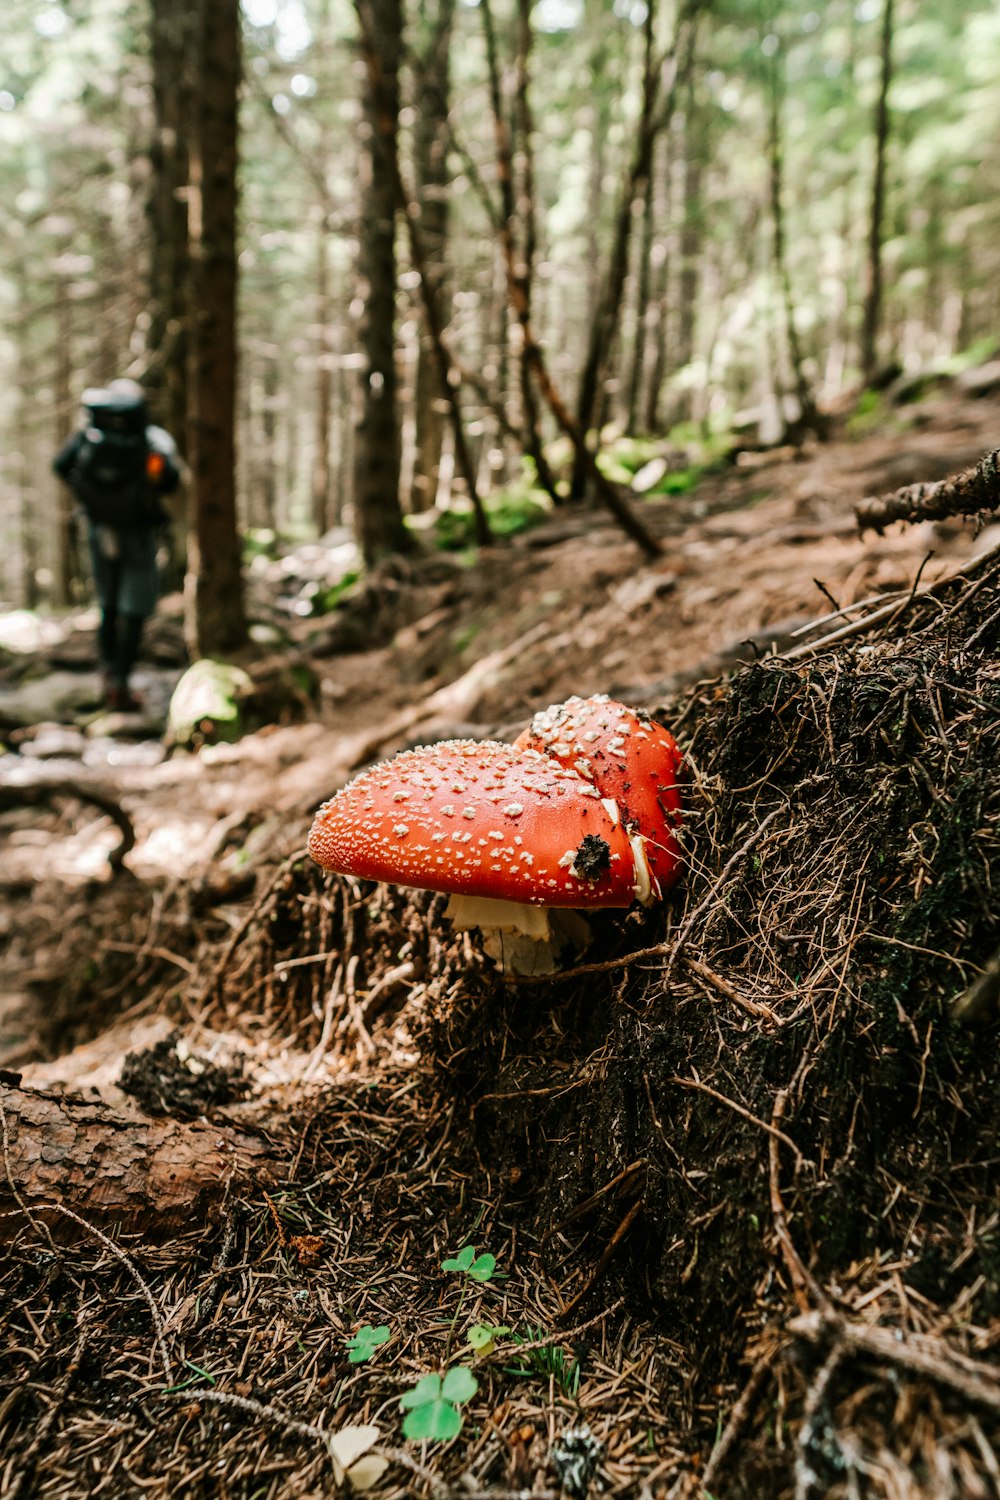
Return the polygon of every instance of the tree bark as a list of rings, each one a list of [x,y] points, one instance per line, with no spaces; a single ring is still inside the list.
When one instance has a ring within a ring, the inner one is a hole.
[[[87,1231],[64,1213],[45,1210],[54,1203],[101,1229],[158,1239],[202,1225],[218,1213],[234,1183],[250,1179],[256,1184],[271,1182],[279,1169],[275,1155],[262,1140],[226,1125],[152,1118],[130,1103],[114,1106],[97,1098],[0,1085],[4,1146],[0,1172],[0,1204],[5,1213],[20,1205],[45,1222],[58,1241],[80,1241]],[[11,1239],[13,1219],[6,1219],[2,1238]]]
[[[414,145],[415,190],[420,207],[420,231],[431,292],[439,310],[442,326],[446,325],[446,250],[448,231],[450,181],[447,154],[450,95],[450,49],[456,0],[439,0],[425,46],[416,66]],[[410,502],[414,512],[431,509],[436,499],[447,414],[447,392],[442,386],[439,363],[429,332],[425,329],[419,348],[414,392],[415,456]]]
[[[518,368],[523,443],[534,463],[538,482],[556,505],[563,503],[542,446],[538,408],[532,379],[530,350],[523,331],[530,326],[535,235],[531,142],[532,127],[528,94],[529,60],[531,41],[530,0],[519,0],[516,121],[523,156],[525,181],[521,184],[525,242],[519,256],[516,243],[516,210],[511,134],[503,104],[497,43],[490,0],[484,0],[481,11],[485,39],[493,116],[500,201],[500,216],[494,215],[509,304],[515,312],[521,335]]]
[[[651,169],[646,181],[643,205],[642,231],[636,276],[635,318],[633,346],[626,395],[626,433],[634,436],[638,429],[641,391],[643,387],[648,351],[654,332],[655,303],[651,296],[652,276],[652,259],[655,233],[656,179],[656,151],[654,147]]]
[[[881,41],[881,65],[880,84],[874,119],[875,157],[869,227],[865,298],[861,336],[861,362],[865,382],[869,385],[876,374],[878,358],[878,336],[882,312],[883,275],[882,268],[882,236],[885,201],[886,162],[890,127],[888,97],[892,79],[893,56],[892,52],[894,0],[883,0],[883,23]]]
[[[332,480],[331,449],[333,372],[334,356],[332,334],[333,313],[330,284],[329,222],[331,205],[324,202],[316,246],[316,311],[317,345],[315,388],[315,433],[311,480],[313,523],[318,536],[324,536],[332,524],[331,509]]]
[[[646,432],[651,434],[661,432],[663,425],[661,410],[662,394],[667,365],[669,331],[672,327],[671,274],[671,227],[673,212],[673,145],[669,135],[663,157],[661,184],[663,227],[656,245],[657,261],[651,309],[652,326],[651,337],[652,357],[645,397],[645,411],[644,424]]]
[[[15,429],[17,441],[14,458],[19,498],[19,512],[16,525],[20,549],[20,582],[23,605],[30,610],[35,609],[40,601],[40,589],[38,579],[39,548],[37,530],[37,486],[34,479],[30,456],[33,450],[30,416],[31,394],[35,387],[35,373],[29,351],[28,316],[18,318],[18,331],[15,390]]]
[[[154,112],[154,131],[149,153],[151,170],[147,214],[150,243],[150,298],[143,385],[151,397],[157,417],[173,436],[182,455],[187,456],[186,290],[189,271],[188,236],[188,122],[192,105],[190,80],[194,11],[189,0],[152,0],[150,55]]]
[[[701,253],[705,227],[702,191],[706,157],[708,123],[705,110],[700,107],[693,81],[689,77],[686,98],[684,132],[683,213],[679,241],[679,262],[677,284],[677,337],[675,369],[682,370],[691,364],[694,355],[697,320],[699,278],[701,273]],[[689,404],[684,414],[689,417],[691,412]]]
[[[374,141],[380,170],[392,185],[392,202],[403,207],[413,269],[416,273],[428,340],[435,357],[441,388],[445,395],[453,436],[456,468],[464,482],[474,510],[476,538],[480,545],[489,545],[493,540],[487,517],[478,492],[475,473],[464,428],[457,390],[458,376],[446,344],[434,285],[428,271],[417,205],[403,177],[400,166],[394,128],[390,139],[387,133]],[[374,28],[377,21],[376,8],[358,0],[358,10],[368,74],[369,95],[380,119],[396,121],[398,113],[398,86],[394,96],[387,88],[379,54],[384,37]],[[408,551],[414,545],[404,527]],[[397,489],[399,464],[397,451]]]
[[[355,534],[366,565],[370,568],[385,557],[413,551],[413,541],[405,526],[400,501],[400,438],[395,357],[396,232],[399,89],[398,76],[403,24],[401,0],[355,0],[361,27],[361,45],[366,64],[363,103],[359,253],[359,274],[364,290],[364,306],[358,338],[365,361],[361,377],[362,407],[356,434],[353,493]]]
[[[186,627],[192,654],[226,657],[240,649],[247,639],[235,482],[237,230],[237,164],[239,92],[241,69],[241,14],[239,0],[199,0],[198,82],[191,147],[190,241],[192,268],[192,295],[189,325],[189,435],[192,510],[186,595]]]
[[[601,380],[620,315],[628,269],[635,204],[641,202],[651,170],[656,138],[673,113],[673,102],[681,76],[689,74],[693,61],[694,33],[699,0],[687,0],[677,15],[674,39],[668,54],[658,59],[654,55],[655,5],[649,0],[646,16],[642,107],[633,157],[618,206],[612,250],[581,377],[575,422],[586,438],[598,411]],[[576,500],[583,498],[587,478],[583,452],[576,450],[569,497]],[[683,68],[677,62],[681,38],[686,33],[687,45]]]
[[[537,244],[537,221],[535,209],[534,172],[534,129],[529,94],[530,60],[533,36],[531,21],[531,0],[518,0],[518,31],[515,103],[515,127],[520,149],[522,172],[520,193],[523,228],[522,264],[523,293],[527,315],[530,319],[534,267]],[[518,367],[520,397],[528,450],[534,463],[539,484],[555,503],[562,503],[563,498],[557,491],[555,479],[543,449],[539,414],[530,365],[523,351]],[[513,190],[512,164],[508,164],[507,180]],[[514,208],[512,195],[510,205],[512,227]]]
[[[58,275],[56,287],[56,318],[58,330],[54,389],[56,451],[60,451],[73,428],[72,416],[75,404],[72,396],[73,351],[71,306],[65,277]],[[67,607],[74,603],[81,578],[80,558],[77,537],[77,507],[71,489],[59,481],[56,499],[56,559],[53,600],[58,605]]]
[[[783,52],[779,51],[772,57],[770,68],[768,150],[769,157],[773,260],[781,294],[787,344],[792,377],[799,409],[795,432],[801,434],[810,431],[818,437],[825,436],[825,424],[818,415],[814,396],[804,371],[804,358],[795,321],[795,310],[787,252],[787,244],[784,215],[784,157],[782,131],[783,78],[784,61]]]

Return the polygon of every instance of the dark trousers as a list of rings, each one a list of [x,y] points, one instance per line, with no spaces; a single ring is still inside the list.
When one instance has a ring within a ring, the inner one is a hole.
[[[115,605],[105,605],[102,611],[98,634],[98,647],[102,666],[115,681],[124,686],[127,682],[138,655],[139,647],[145,616],[119,611]]]

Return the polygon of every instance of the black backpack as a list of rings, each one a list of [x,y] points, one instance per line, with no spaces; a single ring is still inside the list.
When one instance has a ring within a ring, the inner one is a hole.
[[[74,492],[92,522],[119,527],[160,525],[169,520],[158,495],[167,489],[163,482],[164,465],[162,455],[157,462],[147,438],[147,410],[142,397],[106,390],[87,390],[82,400],[88,416],[88,425],[79,438],[69,479]]]

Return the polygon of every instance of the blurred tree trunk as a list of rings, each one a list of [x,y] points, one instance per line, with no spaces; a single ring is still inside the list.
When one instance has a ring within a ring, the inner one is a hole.
[[[520,191],[523,225],[522,267],[526,317],[530,318],[534,267],[537,244],[537,221],[535,208],[533,123],[529,94],[530,61],[533,37],[531,18],[531,0],[518,0],[518,33],[516,71],[515,126],[522,166]],[[521,404],[529,451],[534,462],[538,482],[554,502],[561,503],[555,480],[542,446],[540,420],[530,362],[523,357],[519,364]]]
[[[707,157],[707,116],[699,106],[693,79],[689,78],[686,98],[684,132],[683,211],[680,234],[677,297],[678,306],[676,356],[672,367],[678,371],[686,369],[693,360],[697,326],[698,292],[701,269],[701,254],[704,235],[703,180]],[[691,398],[689,393],[684,416],[690,416]]]
[[[188,126],[192,105],[191,77],[195,15],[191,0],[151,0],[150,59],[154,114],[147,207],[147,221],[150,246],[148,322],[143,380],[155,418],[171,433],[183,458],[187,458],[187,288],[189,271],[188,226]],[[168,590],[182,588],[188,549],[188,516],[184,489],[170,504],[173,521],[169,536],[169,557],[163,580]]]
[[[530,0],[519,0],[515,118],[523,165],[522,212],[524,241],[519,255],[517,247],[517,213],[511,133],[503,103],[497,41],[490,0],[482,0],[481,12],[487,56],[500,196],[500,213],[494,219],[504,268],[509,303],[516,315],[520,337],[519,382],[524,445],[533,459],[539,484],[557,505],[561,500],[543,449],[533,375],[536,354],[531,333],[533,270],[535,238],[532,161],[532,126],[528,88],[531,39]]]
[[[186,455],[187,389],[185,318],[188,271],[188,121],[191,107],[189,65],[191,60],[195,9],[190,0],[152,0],[150,52],[155,119],[150,155],[151,173],[147,212],[151,248],[149,321],[144,385],[152,400],[157,417],[172,434],[182,454]]]
[[[24,606],[31,611],[41,602],[38,578],[37,489],[32,472],[32,457],[34,450],[31,421],[32,393],[36,384],[34,364],[29,347],[29,319],[26,311],[16,319],[17,330],[16,375],[14,395],[16,415],[15,420],[15,462],[16,486],[20,504],[17,527],[20,556],[20,582]]]
[[[663,154],[661,177],[661,217],[663,228],[655,244],[656,265],[651,307],[652,330],[650,335],[652,358],[645,398],[644,428],[647,433],[656,434],[662,430],[663,423],[661,407],[673,310],[670,296],[673,201],[673,139],[671,135]]]
[[[366,65],[363,88],[362,152],[359,166],[361,182],[358,273],[364,289],[364,309],[358,338],[363,356],[361,413],[356,430],[353,489],[355,534],[366,565],[370,567],[386,556],[413,551],[413,539],[405,526],[400,501],[400,439],[395,358],[396,214],[398,199],[398,158],[399,68],[403,21],[401,0],[356,0]]]
[[[329,222],[332,205],[323,203],[316,249],[316,308],[317,348],[315,391],[315,433],[311,481],[311,495],[313,523],[318,536],[324,535],[331,527],[331,498],[332,484],[331,451],[333,370],[334,359],[332,341],[333,308],[330,286]]]
[[[55,448],[59,452],[72,430],[75,405],[72,389],[73,377],[73,348],[71,307],[66,277],[57,273],[55,296],[55,312],[57,335],[55,356],[54,403],[56,421]],[[81,564],[77,535],[76,502],[68,485],[57,480],[56,513],[57,517],[53,601],[56,605],[67,607],[74,603],[81,577]]]
[[[599,412],[601,383],[620,316],[628,269],[635,205],[642,201],[652,166],[654,145],[660,131],[672,116],[675,93],[682,76],[689,77],[693,62],[694,26],[698,0],[691,0],[679,10],[671,51],[658,59],[655,54],[655,4],[650,0],[646,9],[642,104],[637,136],[627,178],[619,201],[609,262],[592,327],[577,398],[576,425],[586,437]],[[576,450],[570,488],[570,499],[582,499],[587,481],[585,452]],[[686,33],[687,44],[684,62],[679,67],[677,60],[681,36]]]
[[[634,436],[638,429],[640,402],[649,350],[652,344],[655,330],[656,304],[652,297],[652,261],[655,234],[657,189],[656,150],[654,146],[652,165],[646,184],[643,205],[642,231],[636,273],[635,317],[632,356],[626,390],[626,432]]]
[[[437,0],[436,13],[424,20],[429,30],[424,48],[415,63],[414,165],[425,266],[443,325],[447,325],[446,260],[450,180],[447,157],[451,82],[450,53],[456,0]],[[420,342],[414,392],[415,456],[410,502],[414,511],[431,509],[437,496],[443,440],[447,421],[447,392],[442,389],[439,359],[425,327]]]
[[[532,326],[528,296],[530,281],[518,259],[514,237],[512,169],[509,134],[502,109],[494,30],[489,0],[479,0],[486,36],[497,151],[497,168],[501,187],[503,207],[496,224],[507,277],[508,294],[521,336],[521,356],[527,368],[528,379],[535,381],[559,428],[571,442],[575,456],[583,465],[585,476],[622,529],[637,543],[648,557],[661,556],[662,546],[631,508],[618,487],[604,475],[550,374],[543,352]],[[518,87],[528,108],[527,53],[521,46],[523,78]],[[530,0],[519,0],[523,35],[525,27],[530,35]]]
[[[780,46],[770,59],[769,77],[768,155],[769,159],[773,262],[781,296],[787,345],[793,385],[799,408],[794,435],[800,436],[808,430],[819,436],[824,436],[825,424],[817,411],[814,395],[805,373],[804,358],[795,319],[795,309],[787,251],[787,241],[784,214],[784,159],[782,111],[784,96],[784,49]]]
[[[875,375],[878,361],[878,337],[882,314],[883,275],[882,260],[886,165],[890,126],[888,97],[892,79],[894,0],[883,0],[883,23],[881,39],[881,65],[880,84],[875,113],[875,158],[869,226],[865,297],[861,337],[861,365],[866,384],[870,383]]]
[[[241,65],[241,14],[239,0],[195,0],[199,24],[194,58],[197,74],[190,140],[190,233],[191,275],[188,430],[191,477],[191,522],[186,599],[186,629],[193,654],[227,656],[244,645],[247,637],[235,488],[236,332],[237,255],[236,249],[238,112]]]

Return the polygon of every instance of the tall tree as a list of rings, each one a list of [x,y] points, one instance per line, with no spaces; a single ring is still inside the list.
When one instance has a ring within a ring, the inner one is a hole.
[[[321,536],[333,525],[332,504],[332,405],[334,353],[333,344],[333,299],[331,291],[330,244],[329,226],[332,215],[332,205],[327,194],[323,194],[321,200],[316,248],[315,323],[318,343],[315,383],[315,431],[311,478],[312,516],[317,533]]]
[[[401,0],[356,0],[364,59],[360,221],[358,267],[365,297],[358,339],[363,357],[361,414],[356,431],[353,496],[355,533],[365,562],[370,567],[386,556],[413,550],[413,541],[404,523],[400,500],[400,435],[395,357],[396,231],[398,184],[399,63],[402,44],[403,18]]]
[[[883,0],[880,81],[874,120],[875,154],[868,236],[865,295],[861,339],[861,360],[864,379],[870,383],[876,372],[878,357],[878,337],[882,311],[883,272],[882,259],[886,171],[890,124],[888,99],[892,79],[893,53],[894,0]]]
[[[679,75],[677,60],[682,37],[687,41],[684,73],[692,66],[695,21],[700,0],[686,0],[677,18],[674,41],[666,54],[657,58],[655,50],[655,5],[647,0],[644,28],[644,51],[641,113],[631,162],[619,201],[607,271],[591,329],[577,397],[576,424],[585,435],[593,424],[598,410],[601,380],[620,315],[628,268],[635,205],[643,199],[652,165],[654,145],[661,129],[670,121]],[[570,489],[571,499],[581,499],[586,486],[587,468],[584,452],[576,450]]]
[[[191,109],[190,64],[193,57],[193,27],[197,15],[189,0],[151,0],[150,62],[154,115],[147,211],[150,251],[150,283],[144,386],[158,401],[158,415],[175,438],[182,453],[186,453],[187,390],[185,297],[188,277],[188,133],[185,127]]]
[[[532,371],[532,352],[524,331],[530,328],[536,231],[534,196],[532,124],[528,89],[531,36],[530,0],[519,0],[515,120],[522,158],[521,209],[522,244],[518,247],[518,216],[516,202],[512,133],[504,107],[496,32],[490,0],[485,0],[481,6],[493,116],[500,201],[499,213],[488,198],[487,211],[497,237],[511,306],[516,316],[520,335],[519,382],[524,443],[534,463],[539,484],[557,505],[561,499],[543,448]]]
[[[649,557],[661,555],[662,546],[632,509],[616,485],[605,476],[585,440],[585,434],[575,421],[551,375],[541,346],[533,329],[523,270],[518,264],[511,219],[505,213],[499,219],[500,241],[512,311],[517,319],[528,377],[535,381],[559,428],[572,444],[575,459],[582,467],[584,475],[618,523]],[[495,135],[501,186],[510,176],[509,139],[499,100],[499,91],[494,83],[492,91]],[[495,37],[490,0],[481,0],[480,6],[487,38]],[[528,96],[526,49],[522,46],[525,74],[522,87],[526,101]],[[522,0],[522,22],[527,20],[528,0]],[[490,73],[496,79],[497,69],[493,66]]]
[[[826,425],[817,411],[815,398],[805,372],[805,363],[796,321],[796,311],[788,259],[784,199],[785,165],[782,122],[782,108],[784,96],[784,53],[777,35],[771,32],[775,49],[769,53],[768,86],[768,147],[772,240],[774,268],[781,295],[790,366],[799,410],[796,426],[798,432],[810,431],[821,437],[825,434]]]
[[[420,207],[420,226],[426,269],[441,317],[445,322],[446,257],[450,188],[447,154],[451,79],[450,58],[456,0],[438,0],[434,8],[421,4],[422,46],[414,62],[414,121],[413,148],[416,192]],[[442,387],[439,361],[426,327],[419,348],[414,394],[415,454],[410,508],[420,511],[432,506],[437,493],[447,409],[447,393]]]
[[[199,655],[229,655],[243,646],[247,638],[235,486],[238,111],[241,68],[241,14],[239,0],[192,0],[197,18],[196,71],[189,150],[190,179],[189,204],[191,279],[188,336],[189,352],[188,429],[191,476],[191,520],[186,598],[186,625],[190,650]]]

